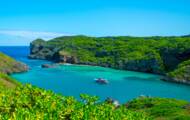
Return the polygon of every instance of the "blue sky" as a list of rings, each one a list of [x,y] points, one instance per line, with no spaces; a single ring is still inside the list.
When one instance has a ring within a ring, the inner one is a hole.
[[[165,36],[172,35],[181,35],[190,34],[190,0],[5,0],[0,0],[0,45],[27,45],[34,39],[40,37],[48,39],[62,35],[70,35],[81,34],[93,36],[109,36],[113,35],[115,36],[119,35],[142,36],[148,36],[161,35]]]

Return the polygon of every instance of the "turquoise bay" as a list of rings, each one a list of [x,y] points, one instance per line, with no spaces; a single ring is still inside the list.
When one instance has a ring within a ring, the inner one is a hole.
[[[172,83],[168,83],[160,80],[160,76],[149,74],[135,72],[115,70],[113,69],[98,67],[87,66],[69,65],[63,65],[56,68],[52,68],[48,69],[40,68],[40,66],[34,67],[30,71],[26,73],[18,74],[12,76],[23,83],[30,83],[39,87],[52,90],[57,93],[60,93],[64,95],[73,96],[79,98],[80,93],[87,93],[87,94],[100,96],[102,100],[110,97],[118,100],[121,102],[125,102],[128,100],[132,99],[141,95],[146,95],[153,96],[166,97],[190,100],[190,92],[189,94],[190,87],[176,84]],[[108,79],[110,83],[107,85],[99,85],[94,82],[94,78],[98,77],[102,77]]]
[[[29,47],[0,47],[0,51],[4,52],[9,55],[23,62],[24,62],[30,66],[30,70],[26,73],[14,74],[11,76],[23,83],[30,83],[36,86],[46,89],[54,91],[54,92],[69,96],[73,96],[79,98],[80,93],[86,93],[91,95],[95,95],[99,96],[102,101],[108,97],[116,99],[123,103],[127,101],[137,97],[141,95],[145,95],[159,97],[175,98],[178,99],[190,100],[190,86],[183,85],[179,84],[165,82],[160,80],[160,76],[152,74],[141,73],[137,72],[117,70],[106,68],[94,66],[67,65],[61,65],[55,68],[48,68],[50,69],[41,68],[41,64],[50,63],[49,61],[35,60],[30,60],[26,58],[29,53]],[[103,77],[109,80],[109,85],[100,85],[95,83],[94,79],[99,77]],[[16,54],[15,51],[19,51]]]

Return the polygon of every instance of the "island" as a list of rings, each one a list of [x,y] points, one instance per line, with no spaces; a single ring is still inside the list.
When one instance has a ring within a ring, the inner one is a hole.
[[[60,37],[47,41],[40,39],[33,41],[30,45],[30,53],[29,58],[34,59],[43,59],[52,61],[58,63],[69,63],[73,64],[94,65],[105,67],[108,67],[116,69],[128,70],[135,71],[151,73],[163,75],[163,80],[168,81],[187,84],[190,84],[190,78],[189,73],[190,69],[190,39],[189,35],[183,36],[175,36],[163,37],[159,36],[147,37],[133,37],[129,36],[107,37],[92,37],[80,35],[75,36],[66,36]]]

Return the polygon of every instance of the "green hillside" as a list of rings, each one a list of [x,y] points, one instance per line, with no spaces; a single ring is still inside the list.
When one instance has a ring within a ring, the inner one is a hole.
[[[8,56],[0,52],[0,73],[4,73],[9,74],[14,73],[27,71],[28,67],[24,64],[19,62]]]
[[[28,67],[24,64],[19,62],[8,56],[0,52],[0,87],[10,88],[14,88],[19,84],[18,82],[7,75],[8,74],[14,73],[27,71]]]

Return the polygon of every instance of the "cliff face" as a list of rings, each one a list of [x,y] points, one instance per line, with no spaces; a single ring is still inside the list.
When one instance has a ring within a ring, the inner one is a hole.
[[[67,53],[68,52],[61,51],[61,48],[58,46],[49,45],[44,41],[39,39],[35,41],[30,44],[30,53],[29,58],[31,59],[35,59],[50,60],[56,62],[66,63],[70,63],[77,64],[78,63],[75,57]]]
[[[189,59],[190,59],[190,37],[147,37],[143,38],[139,37],[101,37],[99,38],[83,36],[71,36],[69,37],[64,37],[56,38],[47,42],[39,39],[32,42],[30,47],[31,51],[29,58],[36,59],[44,59],[59,62],[78,64],[97,65],[105,67],[109,67],[119,69],[138,71],[152,73],[163,74],[174,71],[180,63]]]
[[[37,39],[37,40],[31,43],[30,46],[30,54],[29,58],[34,59],[42,59],[53,60],[53,56],[54,56],[57,51],[58,53],[58,50],[54,50],[57,48],[55,47],[53,48],[52,46],[52,48],[48,46],[46,46],[46,42],[40,39]]]
[[[28,70],[28,69],[27,65],[24,64],[15,60],[8,56],[0,52],[0,73],[10,74],[13,73],[23,72]]]

